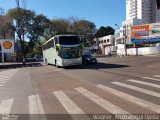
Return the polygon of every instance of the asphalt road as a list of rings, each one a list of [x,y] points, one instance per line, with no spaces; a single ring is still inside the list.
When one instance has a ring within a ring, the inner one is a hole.
[[[83,65],[74,67],[60,68],[50,65],[31,64],[26,67],[18,67],[9,69],[9,67],[0,71],[0,113],[3,114],[3,118],[7,117],[10,118],[17,118],[21,120],[82,120],[99,120],[122,119],[123,115],[129,114],[130,115],[126,120],[133,115],[131,120],[136,119],[133,117],[136,117],[141,120],[141,119],[150,120],[160,120],[160,56],[145,57],[143,56],[135,57],[129,56],[131,57],[108,57],[98,58],[98,64],[94,65]],[[7,116],[7,114],[13,115],[15,116]]]

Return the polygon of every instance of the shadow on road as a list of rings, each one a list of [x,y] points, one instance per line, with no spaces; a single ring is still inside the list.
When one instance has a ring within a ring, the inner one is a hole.
[[[27,67],[37,67],[42,66],[41,63],[35,62],[37,63],[33,62],[35,63],[28,63],[25,65],[24,65],[20,63],[16,63],[12,64],[13,63],[9,64],[5,64],[4,66],[2,65],[0,65],[0,69],[13,69]]]
[[[85,65],[73,66],[63,68],[65,69],[109,69],[118,68],[131,67],[129,65],[125,65],[115,64],[110,64],[102,63],[99,63],[95,64],[89,64]]]

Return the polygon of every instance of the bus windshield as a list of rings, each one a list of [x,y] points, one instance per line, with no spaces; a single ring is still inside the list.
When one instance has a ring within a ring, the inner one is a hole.
[[[78,36],[59,36],[59,43],[62,45],[70,45],[79,44],[79,40]]]
[[[63,47],[61,53],[61,57],[65,59],[69,59],[76,58],[80,57],[80,51],[79,47]]]

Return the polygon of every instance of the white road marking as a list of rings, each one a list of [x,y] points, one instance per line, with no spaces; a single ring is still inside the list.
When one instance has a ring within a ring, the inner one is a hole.
[[[130,113],[115,105],[108,101],[104,99],[89,91],[81,87],[77,88],[75,88],[76,90],[89,99],[103,108],[113,114],[130,114]]]
[[[10,80],[0,80],[0,82],[4,83],[2,82],[5,82],[6,83]]]
[[[53,92],[53,93],[65,109],[71,116],[74,120],[90,120],[90,119],[86,114],[85,116],[85,112],[80,108],[62,91],[55,91],[57,92]]]
[[[14,99],[9,99],[7,100],[3,100],[0,105],[0,114],[9,114],[11,110]]]
[[[4,84],[8,82],[6,81],[0,81],[0,84]]]
[[[39,95],[32,95],[30,96],[29,97],[29,113],[32,114],[45,114],[41,101]]]
[[[158,79],[147,77],[143,77],[141,78],[152,80],[156,81],[160,81],[160,79]]]
[[[33,95],[29,96],[29,106],[30,120],[47,120],[47,118],[46,118],[44,110],[40,99],[39,95]]]
[[[130,89],[141,92],[142,93],[143,93],[156,97],[160,98],[160,93],[151,91],[146,89],[141,88],[134,86],[123,83],[117,82],[112,82],[113,84],[124,87]]]
[[[160,106],[147,101],[141,99],[131,95],[127,94],[111,88],[103,85],[102,84],[99,84],[95,86],[105,91],[113,94],[121,98],[134,103],[146,108],[157,113],[160,113]]]
[[[140,84],[145,85],[147,85],[153,87],[160,88],[160,85],[150,83],[137,80],[129,79],[131,80],[126,80],[128,81]]]
[[[3,87],[4,85],[5,84],[0,84],[0,87]]]
[[[160,77],[160,75],[154,75],[154,77]]]
[[[57,98],[59,101],[63,106],[69,114],[84,114],[83,110],[80,109],[67,95],[62,91],[55,91],[57,92],[53,92],[53,93]]]
[[[0,79],[10,79],[12,77],[4,76],[0,76]]]

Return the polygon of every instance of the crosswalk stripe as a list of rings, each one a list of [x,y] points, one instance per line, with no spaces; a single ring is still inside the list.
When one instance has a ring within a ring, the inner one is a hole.
[[[154,77],[160,77],[160,75],[154,75]]]
[[[112,82],[113,84],[127,88],[137,91],[141,92],[142,93],[143,93],[156,97],[160,98],[160,93],[155,92],[145,89],[134,86],[123,83],[117,82]]]
[[[128,101],[132,102],[148,109],[157,113],[160,113],[160,106],[144,100],[128,94],[126,93],[121,92],[117,90],[111,88],[103,85],[102,84],[99,84],[95,86],[98,87],[98,88],[110,93],[112,93],[112,94],[117,96]]]
[[[32,95],[30,96],[29,97],[29,113],[32,114],[45,114],[41,101],[39,95]]]
[[[53,93],[56,97],[66,110],[69,114],[84,114],[83,110],[76,105],[63,91],[55,91],[57,92],[53,92]]]
[[[10,79],[12,77],[5,76],[1,76],[0,79]]]
[[[141,78],[152,80],[156,81],[160,81],[160,79],[153,78],[147,77],[143,77]]]
[[[65,109],[71,116],[74,120],[90,120],[90,119],[86,114],[85,116],[85,112],[74,103],[63,91],[55,91],[57,92],[53,92],[53,93]],[[82,114],[84,115],[81,115]]]
[[[4,84],[8,82],[6,81],[0,81],[0,84]]]
[[[80,88],[75,88],[76,90],[89,99],[103,108],[113,114],[130,114],[130,113],[117,106],[106,100],[91,92],[85,89],[86,88],[78,87]]]
[[[3,114],[9,114],[11,110],[11,109],[14,99],[9,99],[7,100],[3,100],[0,105],[0,113]]]
[[[5,84],[0,84],[0,87],[3,87],[4,85]]]
[[[150,83],[141,81],[130,79],[131,80],[126,80],[128,81],[141,84],[143,85],[147,85],[153,87],[160,88],[160,85]]]
[[[0,82],[8,82],[10,80],[0,80]]]

